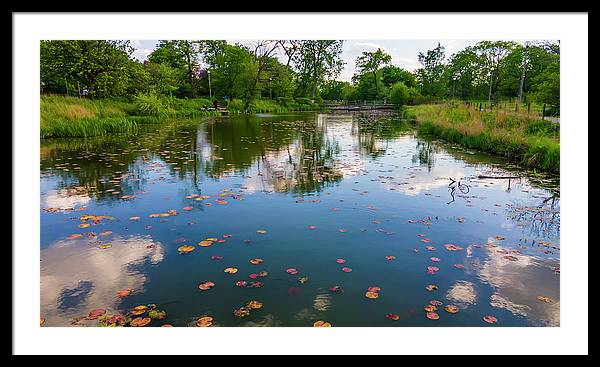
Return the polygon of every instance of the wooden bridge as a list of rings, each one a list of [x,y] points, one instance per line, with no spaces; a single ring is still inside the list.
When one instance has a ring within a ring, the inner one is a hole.
[[[324,102],[323,105],[327,107],[333,111],[340,110],[344,111],[365,110],[390,110],[395,108],[394,104],[389,103],[389,101],[384,100],[382,101],[334,101]]]

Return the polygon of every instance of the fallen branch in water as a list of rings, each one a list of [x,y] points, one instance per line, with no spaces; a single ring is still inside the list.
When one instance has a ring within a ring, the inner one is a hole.
[[[521,178],[521,176],[490,176],[480,175],[476,177],[480,179],[512,179]]]

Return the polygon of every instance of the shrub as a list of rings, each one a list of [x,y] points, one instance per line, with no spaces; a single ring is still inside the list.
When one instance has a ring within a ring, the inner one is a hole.
[[[397,82],[393,84],[390,90],[390,99],[393,104],[400,106],[407,104],[410,94],[409,88],[405,84],[401,82]]]
[[[169,101],[166,97],[162,97],[154,93],[150,93],[148,94],[139,94],[135,96],[134,102],[136,106],[138,113],[142,115],[159,116],[164,116],[168,114],[169,110]]]

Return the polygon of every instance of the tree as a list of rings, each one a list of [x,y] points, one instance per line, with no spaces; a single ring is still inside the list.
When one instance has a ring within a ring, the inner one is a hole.
[[[391,56],[379,48],[374,52],[363,52],[362,55],[357,58],[356,63],[356,67],[359,73],[364,73],[368,72],[372,74],[375,87],[376,96],[378,93],[378,83],[377,72],[382,65],[390,64],[391,60]]]
[[[417,70],[417,75],[422,89],[421,93],[424,95],[434,96],[439,97],[444,95],[446,90],[445,80],[443,78],[445,74],[445,67],[444,63],[445,57],[445,49],[439,42],[436,48],[426,51],[426,53],[418,53],[418,60],[423,67]]]
[[[244,110],[248,111],[252,100],[257,90],[257,86],[264,71],[266,70],[271,58],[273,57],[280,46],[279,41],[266,40],[261,41],[257,41],[254,46],[254,50],[252,54],[254,62],[256,65],[256,69],[253,73],[252,79],[246,91],[244,105]]]
[[[149,75],[149,87],[158,94],[167,95],[172,95],[172,93],[178,89],[177,70],[166,64],[155,63],[146,61],[145,67]]]
[[[295,54],[300,51],[301,45],[302,45],[302,41],[298,40],[280,40],[278,41],[280,45],[287,57],[287,61],[286,66],[290,66],[290,64],[293,59]]]
[[[89,97],[115,97],[126,96],[129,91],[139,89],[139,85],[135,86],[138,80],[146,77],[140,63],[130,58],[133,50],[128,41],[111,40],[107,41],[103,40],[55,40],[51,41],[40,41],[40,78],[43,92],[65,93],[69,90],[87,89]]]
[[[504,41],[482,41],[475,45],[474,50],[483,60],[485,69],[489,79],[488,102],[491,106],[492,91],[493,93],[494,88],[498,83],[498,77],[500,66],[503,60],[516,46],[516,42]]]
[[[390,92],[390,99],[393,104],[400,106],[407,104],[410,96],[410,89],[404,83],[400,82],[396,82],[396,83],[392,85]]]
[[[231,45],[227,44],[223,41],[205,41],[204,56],[204,60],[208,65],[211,72],[211,80],[214,94],[221,97],[226,96],[230,98],[243,97],[246,90],[253,77],[254,63],[253,57],[250,51],[245,47],[239,44]]]
[[[404,83],[409,88],[413,87],[417,87],[418,85],[415,75],[411,72],[403,69],[399,67],[392,65],[388,65],[381,68],[381,80],[383,85],[387,87],[391,86],[395,83],[400,81]]]
[[[349,99],[354,92],[354,88],[349,82],[334,80],[329,80],[322,83],[320,89],[320,94],[323,99],[330,100],[345,100]]]
[[[166,64],[179,71],[180,79],[186,81],[190,91],[182,90],[182,91],[189,94],[191,98],[195,98],[199,79],[198,70],[199,72],[199,58],[203,47],[203,43],[199,41],[185,40],[180,40],[166,41],[164,40],[159,42],[157,49],[150,54],[148,60],[153,63]]]
[[[315,99],[318,85],[326,79],[337,77],[341,71],[344,64],[341,57],[343,41],[339,40],[307,40],[300,43],[299,50],[293,58],[295,66],[300,75],[300,86],[305,94],[309,85],[311,86],[311,97]]]

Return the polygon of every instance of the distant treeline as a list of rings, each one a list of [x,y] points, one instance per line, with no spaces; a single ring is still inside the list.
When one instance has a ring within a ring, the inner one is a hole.
[[[547,104],[558,109],[560,83],[559,46],[558,42],[542,41],[523,44],[506,41],[483,41],[447,57],[443,46],[417,54],[421,67],[414,72],[392,65],[392,57],[381,49],[363,52],[355,61],[357,71],[350,82],[336,80],[344,66],[341,56],[343,40],[286,40],[256,41],[245,45],[216,40],[200,41],[189,40],[161,41],[143,63],[133,58],[134,49],[129,41],[79,40],[41,41],[41,93],[64,94],[95,99],[104,98],[119,98],[130,101],[150,96],[159,100],[163,97],[185,99],[208,98],[224,105],[235,99],[242,110],[250,110],[254,100],[271,99],[284,107],[308,100],[319,102],[323,100],[378,100],[387,99],[399,105],[416,104],[438,99],[486,100],[490,102],[511,98]]]

